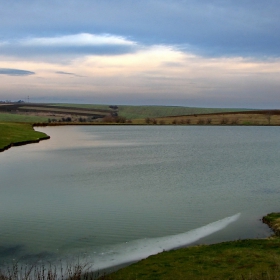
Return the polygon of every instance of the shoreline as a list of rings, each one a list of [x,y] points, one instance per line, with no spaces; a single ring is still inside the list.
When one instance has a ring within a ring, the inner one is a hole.
[[[3,152],[13,147],[26,145],[28,144],[39,143],[41,141],[50,139],[50,136],[44,136],[46,137],[39,138],[35,140],[30,140],[22,141],[11,143],[8,145],[2,148],[0,148],[0,152]]]
[[[32,123],[28,129],[30,129],[35,133],[39,132],[40,133],[44,135],[37,137],[39,138],[34,139],[36,135],[36,134],[25,136],[27,135],[22,136],[22,138],[27,138],[27,140],[13,141],[13,139],[12,138],[11,143],[0,148],[0,152],[3,152],[13,147],[22,146],[30,144],[39,143],[40,141],[47,140],[51,138],[50,136],[42,132],[33,130],[35,129],[33,128],[38,125]],[[14,123],[17,125],[22,125],[19,123]],[[10,123],[6,123],[4,124],[8,124]],[[5,133],[4,134],[5,136]],[[28,139],[29,138],[31,139]]]
[[[268,238],[243,239],[221,242],[205,245],[193,245],[153,255],[131,264],[122,268],[112,268],[112,272],[107,270],[102,279],[107,280],[128,280],[132,279],[147,280],[157,276],[157,279],[177,279],[181,280],[186,279],[280,279],[279,257],[280,249],[280,230],[280,213],[270,213],[259,220],[266,224],[273,232]]]

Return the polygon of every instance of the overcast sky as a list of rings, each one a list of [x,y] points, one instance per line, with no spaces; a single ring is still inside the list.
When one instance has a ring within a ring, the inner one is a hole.
[[[208,107],[280,108],[280,0],[274,0],[145,0],[19,0],[0,0],[0,100],[27,100],[28,95],[32,102],[73,102],[77,103],[174,105]]]

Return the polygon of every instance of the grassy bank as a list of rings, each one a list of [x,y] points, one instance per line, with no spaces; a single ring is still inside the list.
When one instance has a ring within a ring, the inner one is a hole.
[[[20,123],[0,123],[0,151],[5,151],[3,150],[7,149],[12,146],[24,145],[25,144],[38,142],[41,140],[50,138],[47,135],[41,132],[34,131],[32,124]]]
[[[121,280],[136,279],[141,280],[160,279],[164,280],[171,279],[181,280],[190,279],[280,279],[280,237],[276,235],[267,239],[241,240],[210,245],[202,245],[165,252],[152,256],[137,263],[131,265],[105,277],[104,279],[111,280]],[[273,230],[279,225],[280,217],[280,213],[272,213],[263,218],[264,222],[268,223]]]

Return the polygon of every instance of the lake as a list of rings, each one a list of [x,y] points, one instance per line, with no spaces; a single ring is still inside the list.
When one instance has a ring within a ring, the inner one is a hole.
[[[269,236],[272,232],[259,220],[269,212],[279,212],[280,189],[279,185],[280,155],[280,131],[278,127],[211,126],[63,126],[59,127],[39,127],[35,129],[50,135],[51,139],[35,144],[12,148],[0,154],[0,192],[0,262],[16,259],[21,261],[48,260],[54,261],[64,258],[86,258],[94,263],[94,269],[99,269],[139,259],[160,251],[198,243],[210,243],[247,238],[261,238]]]

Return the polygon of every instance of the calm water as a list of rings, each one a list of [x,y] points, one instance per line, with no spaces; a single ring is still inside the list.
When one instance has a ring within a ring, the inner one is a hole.
[[[244,238],[266,237],[271,232],[258,220],[267,213],[280,210],[279,200],[280,196],[279,176],[280,164],[280,131],[278,127],[231,127],[145,126],[79,126],[77,127],[49,127],[37,129],[50,135],[52,139],[35,144],[13,148],[0,154],[0,257],[5,260],[16,259],[57,259],[67,256],[85,256],[91,260],[100,268],[140,258],[163,249],[168,249],[196,242],[205,243]]]

